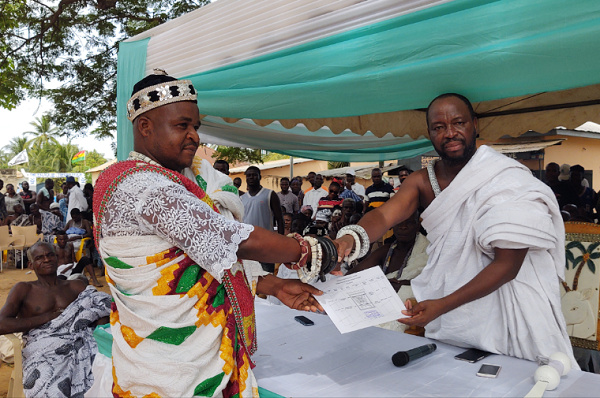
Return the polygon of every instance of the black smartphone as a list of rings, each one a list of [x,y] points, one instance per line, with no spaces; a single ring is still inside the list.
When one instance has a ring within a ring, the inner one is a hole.
[[[294,319],[300,323],[305,326],[309,326],[314,325],[314,322],[304,316],[295,316]]]
[[[470,363],[474,363],[492,354],[492,353],[485,351],[477,349],[468,349],[462,353],[455,356],[455,359],[459,360],[463,360],[468,362]]]

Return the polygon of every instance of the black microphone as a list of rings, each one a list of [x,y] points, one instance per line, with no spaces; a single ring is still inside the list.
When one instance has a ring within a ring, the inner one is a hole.
[[[436,344],[428,344],[406,351],[400,351],[392,356],[392,360],[393,364],[397,367],[401,367],[405,365],[409,362],[417,359],[427,355],[435,351],[437,347]]]

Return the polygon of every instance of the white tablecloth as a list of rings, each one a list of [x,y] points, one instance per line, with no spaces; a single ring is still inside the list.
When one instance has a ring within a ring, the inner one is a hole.
[[[253,357],[257,364],[254,370],[259,386],[286,397],[398,397],[402,396],[487,397],[524,397],[533,386],[533,375],[538,365],[534,362],[498,355],[490,356],[475,364],[455,360],[454,356],[465,349],[422,338],[373,327],[341,335],[327,316],[291,310],[284,306],[272,305],[263,300],[256,299],[256,311],[258,342],[258,351]],[[600,397],[600,375],[572,370],[562,381],[556,390],[546,392],[545,397]],[[405,351],[432,342],[437,343],[437,349],[434,353],[412,362],[401,368],[395,367],[391,361],[392,355],[398,351]],[[502,370],[496,380],[475,376],[483,362],[502,366]],[[315,326],[304,326],[294,320],[294,316],[302,314],[314,321]]]

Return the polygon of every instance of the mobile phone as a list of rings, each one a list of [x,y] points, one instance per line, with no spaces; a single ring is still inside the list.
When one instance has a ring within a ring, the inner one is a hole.
[[[304,316],[295,316],[294,319],[300,323],[305,326],[309,326],[314,325],[314,322]]]
[[[466,361],[470,363],[474,363],[492,354],[492,353],[485,351],[477,349],[468,349],[462,353],[455,356],[454,358],[458,360],[462,360]]]
[[[477,376],[484,377],[492,378],[496,378],[501,370],[501,366],[489,364],[482,364],[478,372],[477,371]]]

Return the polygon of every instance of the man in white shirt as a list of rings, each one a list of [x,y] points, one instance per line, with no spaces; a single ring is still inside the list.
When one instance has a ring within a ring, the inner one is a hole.
[[[66,181],[67,186],[68,190],[68,205],[67,218],[65,222],[68,223],[71,219],[71,212],[74,208],[78,208],[82,212],[88,211],[88,204],[81,188],[77,185],[73,176],[67,176]]]
[[[327,196],[330,193],[322,187],[323,181],[323,176],[320,174],[316,174],[312,189],[305,193],[303,201],[303,205],[310,205],[313,210],[313,220],[316,215],[316,210],[318,207],[319,200],[323,197]]]

